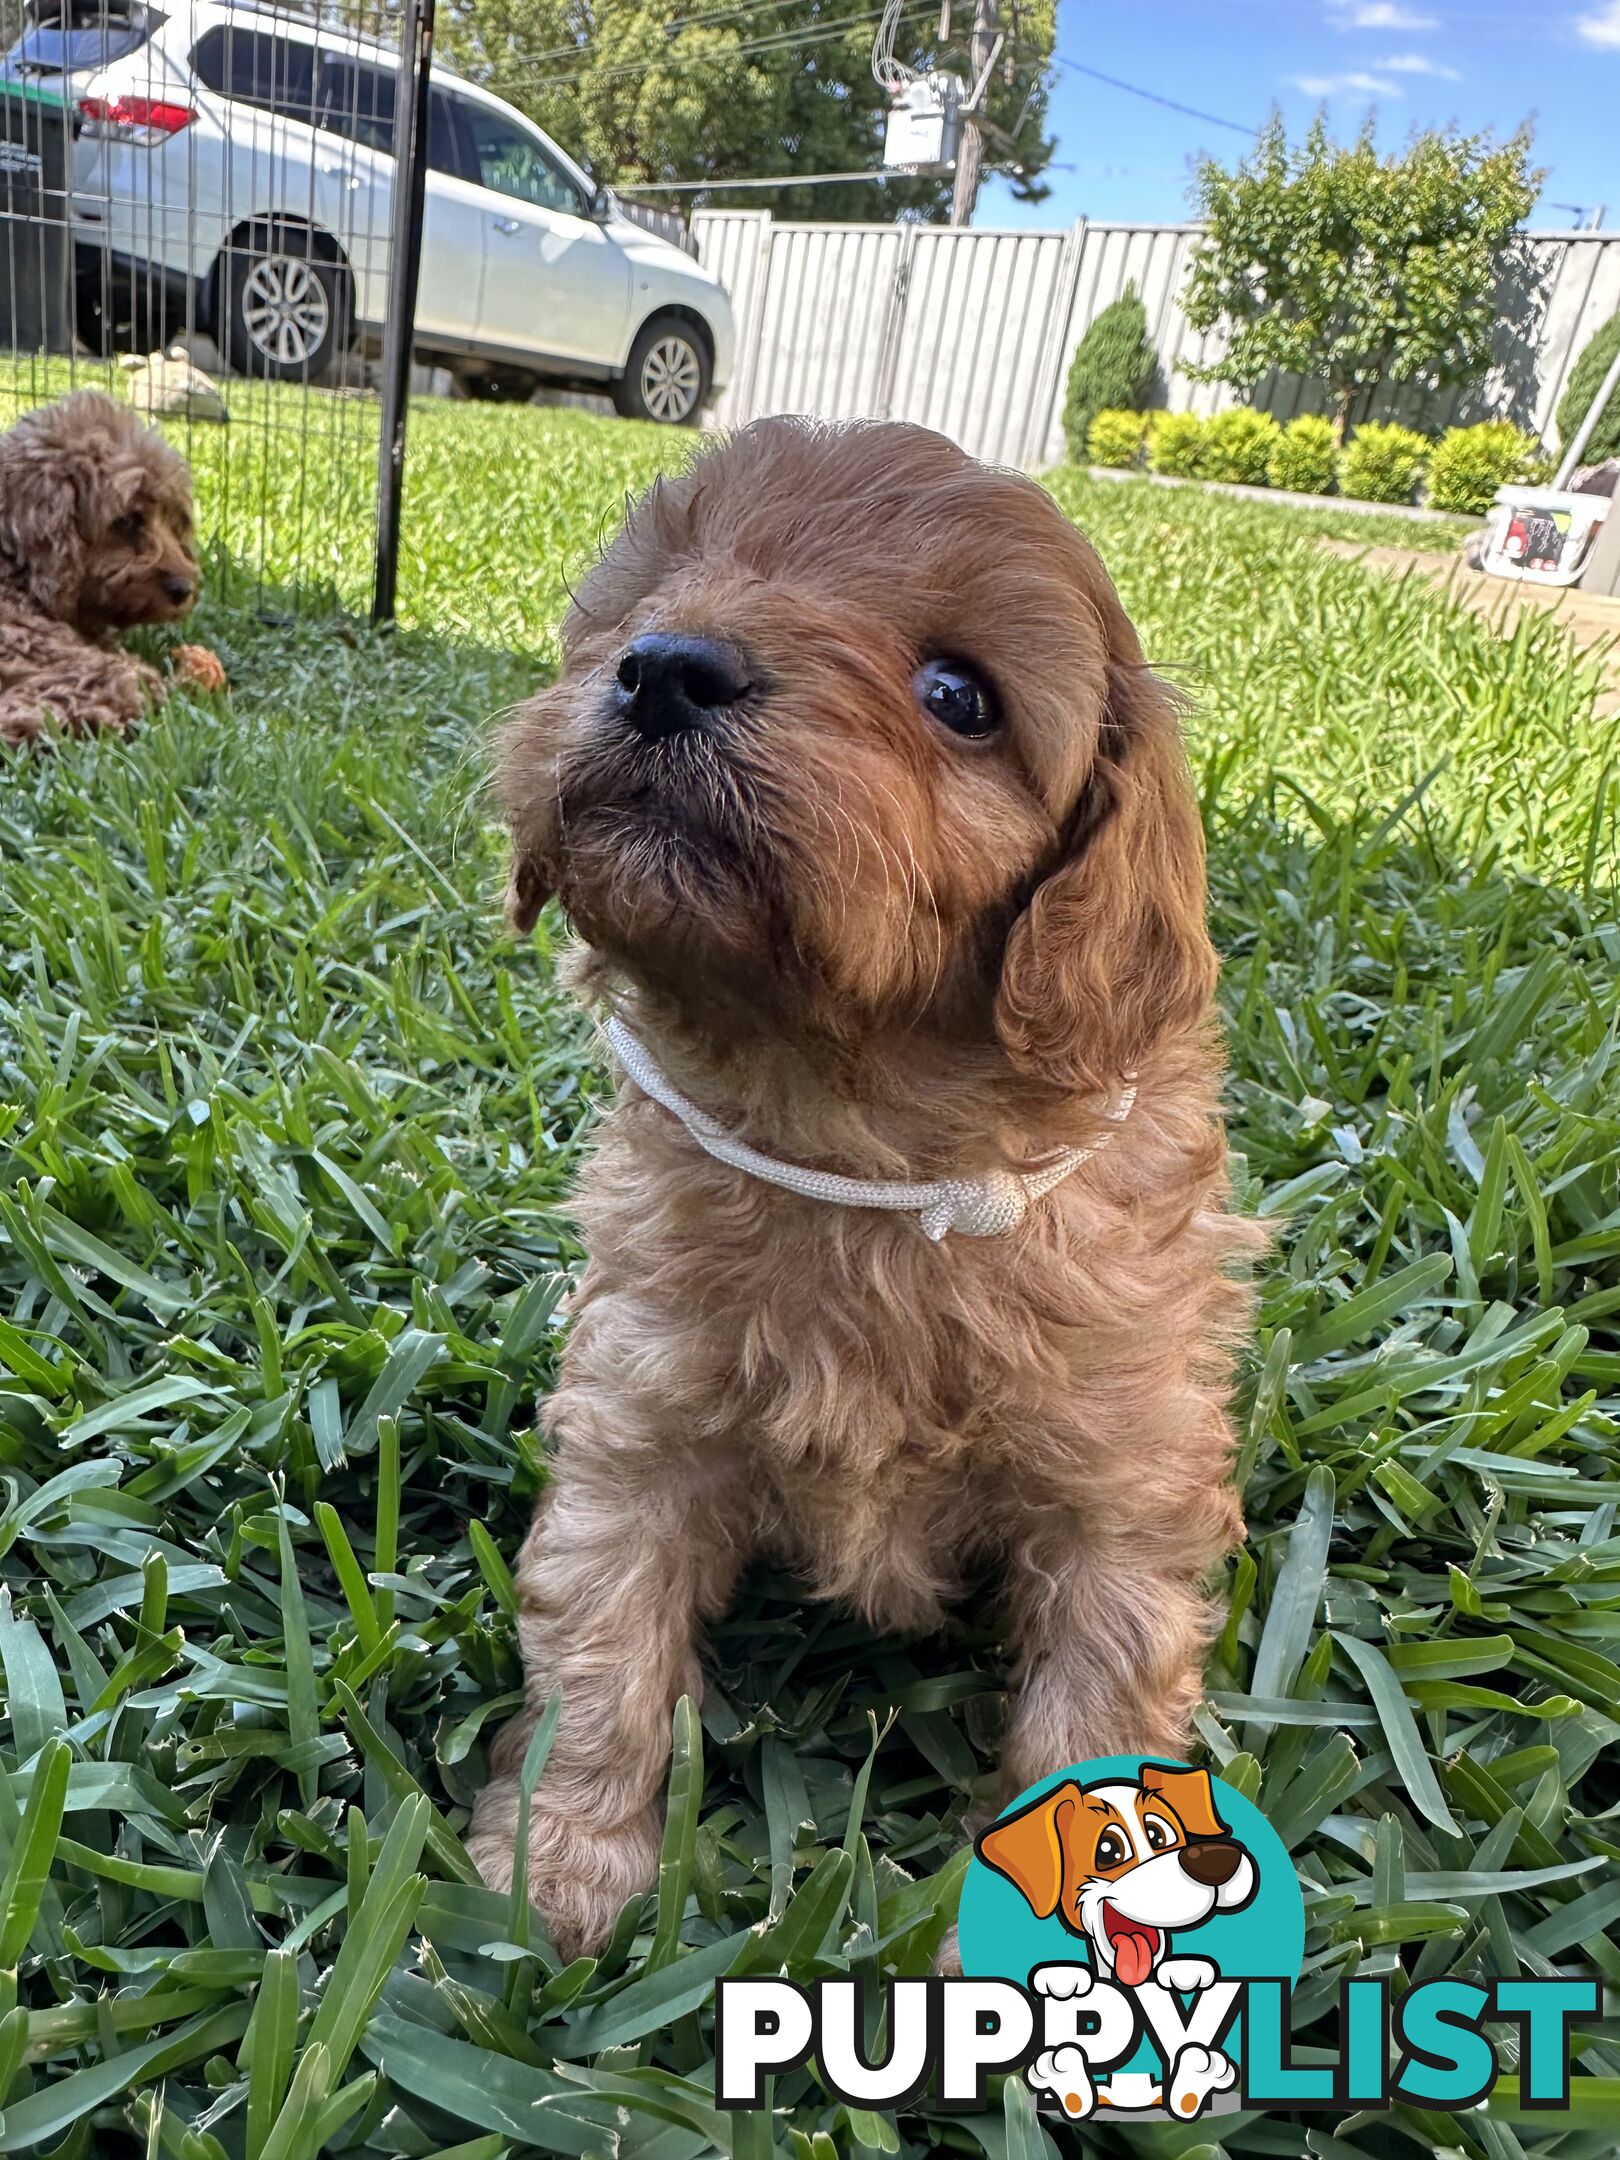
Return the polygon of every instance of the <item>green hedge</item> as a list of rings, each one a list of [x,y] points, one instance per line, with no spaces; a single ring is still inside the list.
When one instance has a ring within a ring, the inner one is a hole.
[[[1267,481],[1270,452],[1281,430],[1272,415],[1252,408],[1236,407],[1218,413],[1203,424],[1200,460],[1200,477],[1216,481],[1263,486]]]
[[[1149,426],[1149,414],[1140,411],[1114,409],[1098,413],[1091,422],[1087,442],[1087,450],[1091,464],[1113,468],[1130,468],[1138,463],[1142,454]]]
[[[1201,476],[1205,424],[1196,414],[1162,412],[1152,416],[1147,438],[1148,462],[1155,473],[1172,477],[1189,478]]]
[[[1546,479],[1549,464],[1535,437],[1506,421],[1494,421],[1448,431],[1431,453],[1428,468],[1428,500],[1435,508],[1466,513],[1482,513],[1490,507],[1502,485]]]
[[[1063,423],[1069,455],[1078,461],[1089,454],[1091,428],[1098,415],[1106,411],[1145,410],[1151,402],[1158,375],[1157,356],[1147,334],[1146,312],[1133,284],[1127,286],[1120,298],[1101,311],[1085,332],[1076,349],[1067,381]]]
[[[1566,447],[1577,432],[1620,346],[1620,312],[1594,333],[1577,360],[1557,409],[1556,421],[1561,444]],[[1620,455],[1620,387],[1616,388],[1583,452],[1583,464],[1596,464]]]
[[[1271,487],[1302,493],[1326,495],[1332,491],[1336,473],[1339,440],[1332,422],[1323,415],[1301,414],[1281,429],[1271,445],[1266,476]]]
[[[1385,504],[1411,502],[1431,451],[1429,441],[1416,431],[1391,423],[1367,423],[1358,428],[1341,453],[1338,473],[1340,492],[1347,497]]]
[[[1341,449],[1333,423],[1321,415],[1303,414],[1281,428],[1269,413],[1238,406],[1206,418],[1187,412],[1105,409],[1092,420],[1085,448],[1091,464],[1129,470],[1145,460],[1153,473],[1167,477],[1270,487],[1325,496],[1335,487],[1347,499],[1389,504],[1412,503],[1423,485],[1429,506],[1458,514],[1482,514],[1503,484],[1543,482],[1551,466],[1535,437],[1504,420],[1448,430],[1438,442],[1400,425],[1372,422],[1362,425]]]

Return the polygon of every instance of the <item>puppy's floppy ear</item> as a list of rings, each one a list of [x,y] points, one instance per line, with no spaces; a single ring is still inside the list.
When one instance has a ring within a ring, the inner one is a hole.
[[[1144,1791],[1161,1799],[1169,1806],[1190,1840],[1228,1837],[1231,1833],[1216,1810],[1210,1774],[1204,1769],[1179,1769],[1153,1764],[1142,1764],[1139,1780]]]
[[[33,430],[17,430],[0,448],[0,578],[25,592],[32,606],[51,620],[69,621],[78,608],[86,557],[76,476],[77,459],[41,445]]]
[[[1218,966],[1207,931],[1203,835],[1183,752],[1174,698],[1143,664],[1133,631],[1107,583],[1093,599],[1107,636],[1107,703],[1094,762],[1063,839],[1061,855],[1038,884],[1006,939],[995,1011],[997,1031],[1015,1065],[1067,1092],[1110,1091],[1138,1068],[1161,1035],[1196,1024],[1210,1001]]]
[[[119,518],[145,506],[153,492],[152,482],[146,470],[132,458],[126,458],[117,464],[96,472],[90,485],[84,515],[91,528],[110,528]]]
[[[1065,1831],[1080,1797],[1080,1788],[1070,1779],[1014,1814],[999,1820],[980,1836],[975,1847],[982,1860],[1014,1884],[1039,1919],[1050,1917],[1060,1903],[1065,1877]]]
[[[512,927],[522,935],[532,931],[546,902],[551,896],[553,887],[534,857],[514,853],[505,894],[505,910]]]
[[[557,850],[560,834],[555,736],[561,717],[544,692],[519,710],[502,730],[496,746],[496,784],[512,840],[513,851],[506,894],[506,912],[513,927],[522,934],[532,930],[546,902],[558,886]]]

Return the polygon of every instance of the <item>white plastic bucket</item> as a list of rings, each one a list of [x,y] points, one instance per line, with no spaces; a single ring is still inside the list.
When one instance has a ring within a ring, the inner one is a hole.
[[[1597,531],[1612,507],[1611,498],[1589,494],[1519,487],[1500,489],[1489,516],[1480,562],[1487,572],[1510,580],[1549,586],[1570,586],[1578,581]]]

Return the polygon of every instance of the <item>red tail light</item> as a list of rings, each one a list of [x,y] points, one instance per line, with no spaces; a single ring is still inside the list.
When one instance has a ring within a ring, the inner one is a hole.
[[[198,117],[195,109],[183,104],[171,103],[131,94],[122,94],[109,98],[81,99],[79,107],[88,134],[152,145],[179,133]]]

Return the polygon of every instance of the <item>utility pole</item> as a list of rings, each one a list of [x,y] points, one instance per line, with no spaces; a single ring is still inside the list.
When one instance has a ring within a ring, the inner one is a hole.
[[[975,11],[970,41],[971,83],[978,88],[963,111],[954,180],[951,220],[952,226],[970,226],[979,187],[984,138],[980,123],[989,70],[999,43],[997,35],[997,0],[974,0]]]

